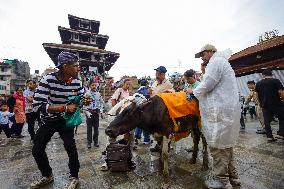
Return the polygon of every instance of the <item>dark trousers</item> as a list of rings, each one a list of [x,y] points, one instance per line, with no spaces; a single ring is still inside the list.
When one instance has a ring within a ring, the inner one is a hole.
[[[8,139],[9,138],[11,137],[10,127],[9,129],[9,124],[0,124],[0,128],[1,132],[3,130]]]
[[[245,119],[246,118],[246,114],[247,114],[248,107],[246,107],[243,109],[243,114]]]
[[[245,124],[244,117],[243,113],[241,113],[240,124],[242,129],[245,129]]]
[[[80,166],[78,158],[78,155],[75,141],[74,136],[74,128],[69,128],[64,125],[66,124],[64,119],[61,120],[53,121],[42,123],[41,127],[37,130],[34,140],[34,145],[32,151],[32,153],[39,169],[41,172],[42,176],[47,177],[51,175],[52,174],[52,170],[49,164],[48,158],[46,153],[45,151],[47,143],[48,143],[55,132],[59,133],[61,139],[63,140],[65,149],[67,152],[69,159],[69,164],[68,164],[71,176],[74,177],[78,178],[78,174]]]
[[[278,107],[268,108],[263,108],[263,112],[265,128],[268,139],[269,138],[273,137],[272,133],[271,126],[270,124],[273,118],[273,115],[276,115],[278,117],[279,123],[279,131],[276,133],[282,136],[284,136],[284,106],[276,106]]]
[[[140,139],[141,139],[142,132],[143,132],[144,140],[144,142],[150,142],[150,134],[149,133],[145,131],[140,128],[137,127],[135,130],[135,138]]]
[[[87,140],[88,144],[91,144],[92,142],[92,138],[93,140],[95,145],[98,144],[98,140],[99,130],[98,131],[99,125],[99,113],[96,113],[92,114],[90,118],[86,117],[87,129]],[[93,131],[93,138],[92,135],[92,129]]]
[[[33,140],[34,140],[35,133],[34,129],[35,123],[36,118],[37,120],[37,114],[36,112],[32,112],[30,113],[26,113],[26,121],[28,125],[28,131],[30,135],[32,141]]]
[[[12,134],[16,136],[20,136],[21,135],[24,124],[25,123],[18,123],[14,122],[16,120],[13,120],[13,124],[12,123],[11,130],[10,129],[11,133]]]
[[[256,118],[256,113],[255,106],[250,106],[249,108],[249,112],[252,119],[254,115]]]

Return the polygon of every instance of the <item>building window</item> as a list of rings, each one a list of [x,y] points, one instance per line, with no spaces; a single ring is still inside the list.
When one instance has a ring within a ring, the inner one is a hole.
[[[3,66],[1,69],[1,72],[5,72],[5,68]]]
[[[5,77],[4,76],[0,76],[0,80],[3,81],[4,81]]]
[[[80,35],[80,41],[83,42],[89,43],[90,41],[90,37],[84,35]]]
[[[0,85],[0,90],[6,90],[6,86]]]
[[[73,34],[73,40],[75,41],[79,41],[79,35],[74,33]]]
[[[80,26],[80,28],[89,29],[90,27],[90,23],[82,20],[80,20],[79,28]]]

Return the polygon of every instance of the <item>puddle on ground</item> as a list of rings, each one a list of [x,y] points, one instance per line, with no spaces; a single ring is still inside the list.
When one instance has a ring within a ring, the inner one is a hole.
[[[81,166],[80,171],[80,185],[79,189],[92,188],[123,189],[127,188],[150,189],[160,188],[164,181],[159,153],[150,153],[149,146],[139,145],[137,151],[134,151],[133,158],[137,165],[135,170],[126,172],[118,172],[116,173],[108,171],[104,172],[100,171],[100,167],[104,162],[101,152],[105,150],[105,143],[107,139],[104,133],[104,126],[100,126],[100,148],[86,149],[86,127],[81,125],[78,129],[78,133],[75,137]],[[246,130],[240,134],[235,150],[235,154],[237,167],[242,183],[242,188],[258,189],[261,188],[284,188],[284,166],[283,162],[284,156],[284,151],[283,149],[284,141],[280,140],[272,144],[268,144],[265,136],[254,134],[259,123],[255,121],[246,122]],[[40,177],[40,173],[36,165],[32,156],[32,145],[28,137],[20,139],[14,139],[7,145],[0,147],[0,189],[22,189],[27,188],[31,182]],[[200,149],[197,163],[193,165],[188,162],[192,154],[184,151],[192,146],[192,139],[188,138],[178,142],[170,154],[169,160],[170,172],[170,188],[175,189],[201,189],[205,180],[209,177],[210,173],[201,169],[202,156],[201,154],[202,144],[198,145]],[[69,171],[68,164],[68,157],[59,135],[55,135],[48,144],[46,150],[55,178],[55,182],[42,189],[53,189],[62,188],[68,181],[68,175]],[[24,135],[28,136],[26,125],[24,131]]]

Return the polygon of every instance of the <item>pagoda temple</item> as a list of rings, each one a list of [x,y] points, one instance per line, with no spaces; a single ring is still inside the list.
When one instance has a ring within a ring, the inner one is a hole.
[[[107,35],[103,35],[99,34],[100,21],[92,20],[77,17],[72,15],[68,15],[69,24],[70,28],[67,28],[59,26],[58,29],[61,38],[62,44],[48,43],[42,43],[45,50],[56,66],[57,64],[57,57],[62,51],[66,51],[74,53],[78,55],[80,61],[81,73],[83,76],[87,77],[95,75],[100,75],[105,76],[105,71],[109,71],[115,63],[119,57],[119,53],[112,52],[110,51],[106,51],[105,48],[109,38]]]

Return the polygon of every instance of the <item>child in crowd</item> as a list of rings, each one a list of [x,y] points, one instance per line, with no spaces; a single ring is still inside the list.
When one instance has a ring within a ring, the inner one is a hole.
[[[3,130],[5,134],[8,137],[6,138],[11,138],[11,134],[9,126],[9,117],[11,117],[15,114],[14,113],[10,113],[8,110],[7,102],[6,104],[4,101],[1,105],[0,116],[0,130]]]

